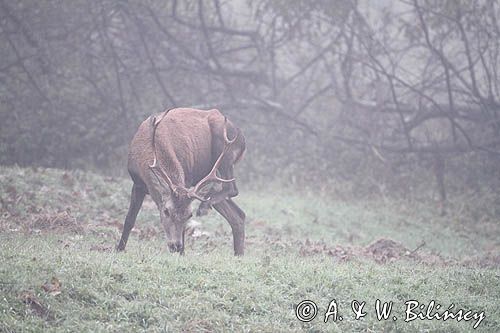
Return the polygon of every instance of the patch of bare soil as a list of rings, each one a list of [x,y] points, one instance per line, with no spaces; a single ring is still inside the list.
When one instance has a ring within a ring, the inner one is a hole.
[[[365,259],[372,260],[380,264],[384,264],[401,260],[406,260],[431,265],[462,265],[468,267],[495,268],[500,268],[500,251],[493,250],[483,255],[468,258],[460,261],[448,258],[422,250],[425,246],[425,243],[420,244],[416,249],[409,249],[400,243],[391,239],[382,238],[374,241],[366,247],[358,246],[345,246],[337,245],[332,247],[323,242],[313,242],[309,240],[295,244],[299,246],[299,254],[303,256],[308,256],[321,254],[330,256],[341,262],[346,262],[357,259]]]
[[[408,249],[400,243],[390,239],[381,238],[368,245],[364,250],[367,256],[371,256],[375,262],[382,263],[390,262],[404,258],[428,264],[450,264],[449,260],[439,255],[418,251],[426,244],[423,243],[413,250]]]
[[[312,242],[308,240],[300,245],[299,255],[305,256],[317,254],[325,254],[333,257],[340,262],[345,262],[357,259],[365,259],[372,260],[378,263],[383,264],[393,262],[399,260],[408,260],[431,265],[445,265],[453,263],[453,260],[434,254],[427,253],[419,250],[426,244],[420,244],[417,248],[412,250],[407,248],[400,243],[391,239],[381,238],[364,247],[360,246],[345,246],[337,245],[332,247],[322,242]]]

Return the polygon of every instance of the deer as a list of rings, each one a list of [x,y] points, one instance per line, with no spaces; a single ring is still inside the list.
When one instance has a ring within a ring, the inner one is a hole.
[[[234,250],[236,256],[244,256],[245,226],[245,212],[231,199],[239,195],[234,176],[234,165],[241,160],[246,149],[245,138],[240,130],[217,109],[203,110],[188,108],[175,108],[150,116],[141,123],[129,146],[127,169],[133,182],[128,212],[125,219],[121,237],[115,250],[121,251],[125,249],[130,233],[134,226],[145,196],[149,194],[160,212],[160,221],[166,233],[167,243],[169,251],[183,255],[186,226],[189,219],[193,216],[191,206],[193,200],[201,201],[196,215],[205,215],[212,207],[227,220],[232,230]]]

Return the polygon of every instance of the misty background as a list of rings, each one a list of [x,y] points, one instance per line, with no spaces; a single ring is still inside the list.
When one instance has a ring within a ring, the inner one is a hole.
[[[443,213],[447,198],[454,193],[498,192],[500,181],[500,27],[498,20],[500,5],[498,1],[358,1],[352,0],[324,1],[280,0],[132,1],[102,0],[48,1],[0,1],[0,164],[10,165],[92,169],[125,176],[127,147],[140,122],[150,115],[174,107],[218,108],[242,129],[247,139],[247,155],[238,167],[237,177],[244,182],[282,182],[317,191],[332,191],[341,196],[423,196],[438,201]]]

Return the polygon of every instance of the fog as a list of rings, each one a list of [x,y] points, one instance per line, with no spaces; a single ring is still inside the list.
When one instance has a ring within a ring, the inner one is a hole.
[[[500,0],[0,0],[0,332],[137,332],[471,332],[500,332]]]
[[[459,191],[463,187],[495,186],[499,178],[500,127],[499,54],[500,50],[499,3],[495,1],[448,2],[416,1],[209,1],[4,1],[0,2],[0,164],[90,169],[124,176],[128,144],[140,122],[152,114],[175,107],[217,108],[241,127],[248,141],[248,154],[239,169],[239,178],[247,182],[277,180],[312,187],[332,187],[344,181],[355,195],[391,195],[419,191],[444,202],[448,188]]]

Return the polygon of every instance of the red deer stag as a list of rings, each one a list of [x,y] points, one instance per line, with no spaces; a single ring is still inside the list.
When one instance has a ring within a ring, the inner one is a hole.
[[[134,225],[145,195],[150,194],[160,212],[160,219],[166,232],[168,248],[172,252],[184,253],[184,234],[187,221],[192,217],[190,205],[194,199],[201,201],[197,214],[204,214],[212,206],[228,221],[232,229],[235,255],[244,255],[245,221],[245,214],[232,200],[238,193],[233,174],[233,167],[242,157],[245,150],[245,139],[240,130],[217,110],[201,110],[186,108],[175,108],[148,118],[140,126],[129,147],[128,170],[133,182],[130,205],[124,224],[122,235],[117,247],[118,251],[124,250],[130,233]]]

